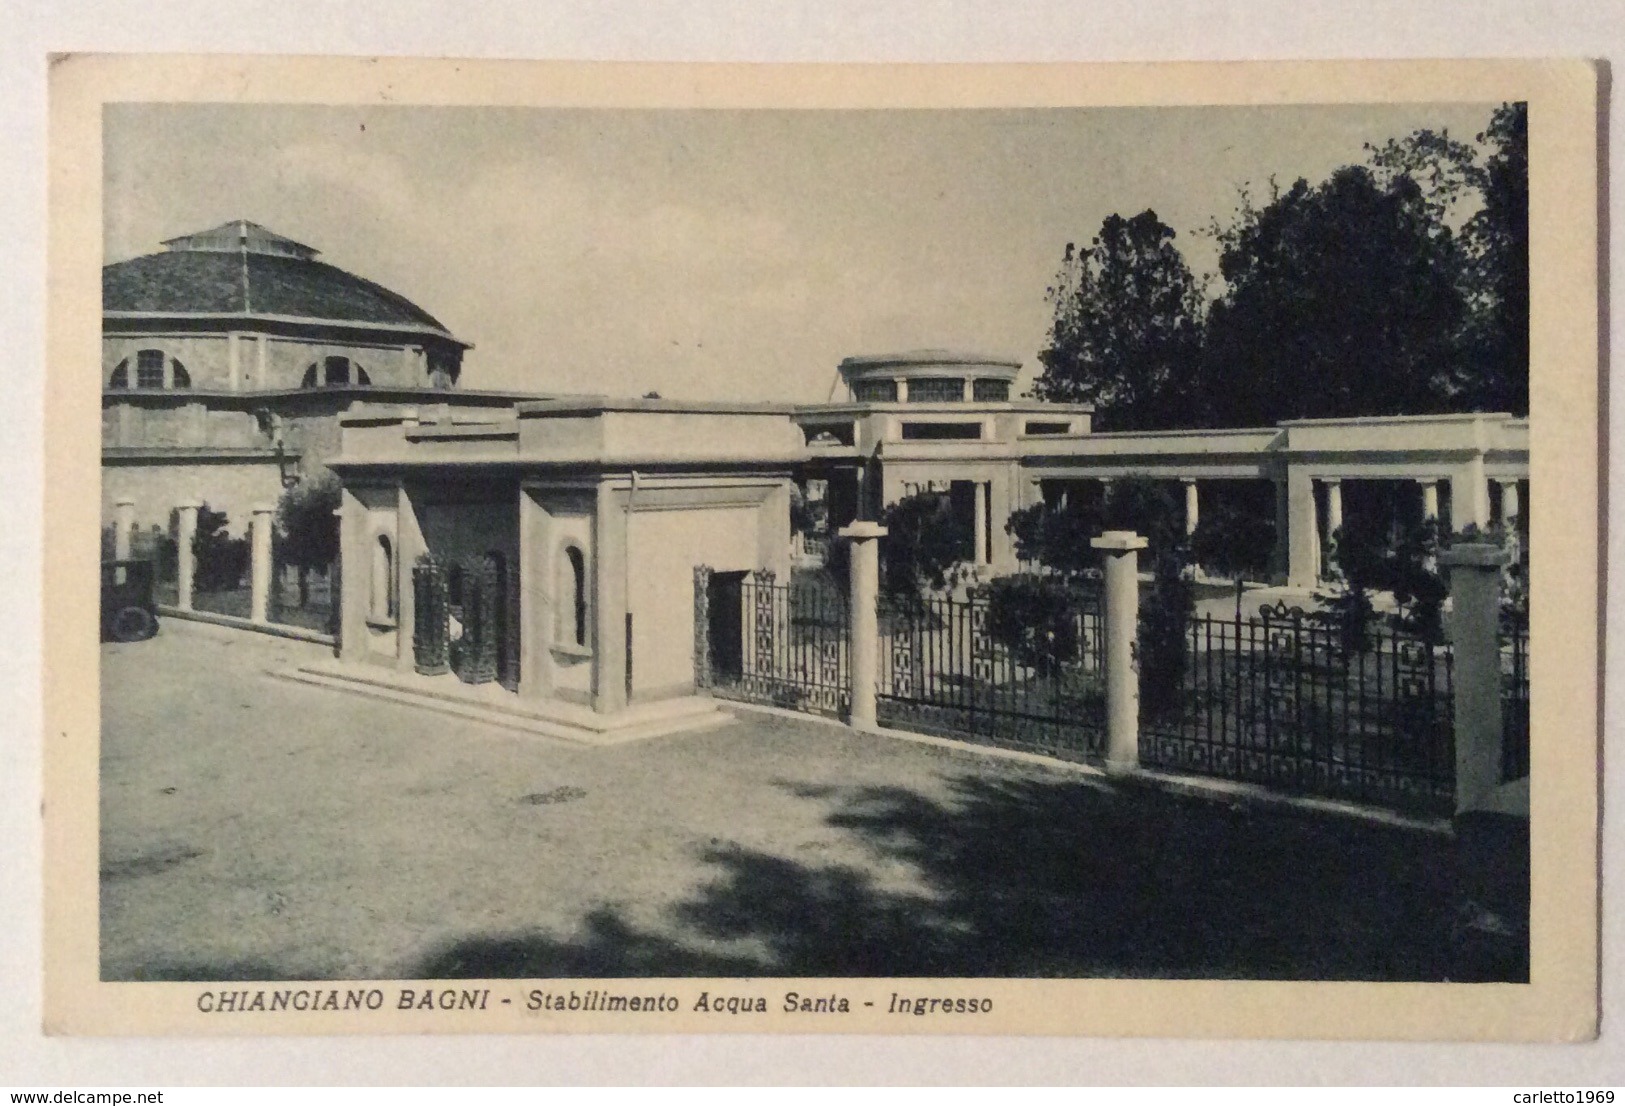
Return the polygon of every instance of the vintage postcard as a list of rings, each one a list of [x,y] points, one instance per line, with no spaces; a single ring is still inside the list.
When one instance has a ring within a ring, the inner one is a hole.
[[[1596,68],[1580,61],[909,67],[661,66],[320,58],[69,56],[52,66],[46,550],[46,1031],[59,1034],[564,1033],[733,1032],[1582,1040],[1597,1030],[1599,177]]]

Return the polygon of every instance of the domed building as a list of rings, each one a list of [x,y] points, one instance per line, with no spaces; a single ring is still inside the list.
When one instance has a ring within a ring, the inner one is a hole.
[[[118,502],[128,502],[138,528],[167,527],[172,507],[199,500],[230,515],[232,530],[241,530],[254,504],[274,502],[284,486],[318,466],[338,449],[337,414],[365,403],[499,408],[529,394],[459,390],[463,355],[470,347],[424,309],[387,288],[318,260],[318,250],[241,219],[163,242],[164,251],[108,265],[103,269],[103,514],[110,519]]]

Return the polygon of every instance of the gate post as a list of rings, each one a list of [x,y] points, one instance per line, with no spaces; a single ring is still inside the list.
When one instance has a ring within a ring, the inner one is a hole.
[[[876,726],[876,703],[878,668],[878,540],[887,534],[886,528],[872,521],[857,521],[839,531],[839,536],[850,540],[849,572],[851,697],[849,723],[856,728],[872,728]]]
[[[1450,634],[1454,655],[1453,675],[1456,814],[1495,809],[1494,798],[1501,781],[1503,727],[1499,635],[1500,574],[1509,557],[1499,546],[1473,543],[1454,546],[1440,553],[1441,564],[1449,567],[1452,608]]]
[[[199,502],[192,500],[181,503],[177,508],[177,608],[184,611],[193,609],[196,561],[194,548]]]
[[[272,521],[275,508],[271,505],[260,504],[253,507],[250,531],[251,549],[251,589],[250,618],[254,623],[265,624],[268,620],[269,599],[272,571]]]
[[[1106,558],[1104,598],[1107,735],[1106,771],[1119,774],[1139,768],[1139,693],[1137,673],[1138,595],[1138,551],[1148,546],[1147,539],[1131,531],[1107,531],[1091,541],[1091,547],[1102,551]]]

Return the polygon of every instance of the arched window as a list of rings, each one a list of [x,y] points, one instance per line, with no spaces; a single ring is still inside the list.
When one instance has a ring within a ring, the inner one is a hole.
[[[341,355],[332,355],[310,364],[305,372],[300,385],[301,389],[312,389],[320,387],[343,387],[355,384],[370,386],[370,377],[364,369],[349,358]]]
[[[165,387],[165,355],[161,350],[151,349],[138,350],[136,373],[136,387],[143,389],[161,389]]]
[[[392,544],[387,534],[380,534],[376,537],[372,554],[372,561],[370,601],[370,618],[375,621],[391,621],[395,619],[397,606]]]
[[[183,364],[176,359],[171,361],[172,380],[171,387],[176,389],[191,388],[191,383],[189,375]]]
[[[555,599],[556,622],[555,639],[558,643],[586,647],[588,606],[586,569],[584,553],[578,545],[565,546],[559,562],[557,591]]]
[[[128,359],[124,359],[116,366],[111,375],[108,382],[108,389],[125,389],[129,387]]]

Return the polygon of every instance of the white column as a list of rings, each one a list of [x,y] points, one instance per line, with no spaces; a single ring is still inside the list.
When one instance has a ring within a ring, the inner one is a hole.
[[[198,510],[201,503],[194,500],[180,503],[177,508],[177,607],[182,610],[192,610],[195,585],[195,553],[193,548],[196,531]]]
[[[1501,492],[1501,514],[1503,526],[1510,530],[1515,529],[1516,521],[1521,514],[1519,480],[1513,479],[1499,481]]]
[[[1422,492],[1422,511],[1424,519],[1436,520],[1439,516],[1438,483],[1437,479],[1427,479],[1419,481]]]
[[[1293,587],[1312,588],[1318,583],[1320,568],[1320,538],[1312,478],[1303,473],[1289,471],[1287,484],[1288,536],[1288,584]]]
[[[969,403],[974,401],[974,385],[973,378],[967,377],[963,380],[962,395],[962,402]]]
[[[899,377],[894,379],[896,390],[896,401],[905,403],[908,399],[908,379]]]
[[[878,670],[878,540],[886,535],[887,529],[873,522],[858,521],[840,530],[837,535],[850,540],[849,573],[851,694],[850,725],[860,728],[876,727],[876,701]]]
[[[240,335],[234,331],[227,334],[228,348],[228,374],[230,390],[240,390],[241,369],[240,340]]]
[[[1441,553],[1440,562],[1449,567],[1452,608],[1450,630],[1453,653],[1453,681],[1456,760],[1456,813],[1494,809],[1494,796],[1500,785],[1503,732],[1499,638],[1499,608],[1501,573],[1508,556],[1497,546],[1476,543],[1455,545]]]
[[[252,622],[264,624],[268,621],[269,594],[271,585],[272,557],[271,527],[274,514],[274,505],[260,504],[252,507],[252,519],[250,529],[251,553],[251,597],[250,616]]]
[[[1130,531],[1108,531],[1091,541],[1091,547],[1102,551],[1105,557],[1105,589],[1104,600],[1107,732],[1106,770],[1116,774],[1138,768],[1139,687],[1135,660],[1138,626],[1138,550],[1145,548],[1148,540]]]
[[[1182,482],[1184,486],[1185,510],[1185,533],[1187,537],[1193,534],[1199,526],[1199,491],[1197,481],[1193,478],[1184,478]]]
[[[1327,531],[1328,539],[1333,539],[1343,525],[1343,512],[1341,492],[1341,479],[1331,478],[1323,481],[1326,489]]]
[[[114,551],[113,555],[115,560],[128,560],[131,556],[132,535],[135,524],[133,500],[127,498],[116,501],[114,524]]]
[[[1482,531],[1490,525],[1490,499],[1483,453],[1478,453],[1450,475],[1451,499],[1449,525],[1450,531],[1459,532],[1471,525]]]
[[[988,546],[988,532],[990,485],[987,481],[979,481],[975,484],[974,507],[974,524],[973,561],[978,567],[987,565],[990,560]]]
[[[265,388],[268,377],[268,347],[270,339],[268,335],[261,334],[256,339],[256,379],[260,388]]]

